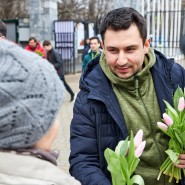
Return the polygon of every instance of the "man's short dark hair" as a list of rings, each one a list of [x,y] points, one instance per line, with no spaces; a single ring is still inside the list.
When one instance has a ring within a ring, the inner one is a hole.
[[[37,39],[34,37],[30,37],[28,41],[31,42],[29,41],[34,40],[34,42],[37,42]]]
[[[95,39],[99,42],[97,43],[100,43],[100,41],[98,37],[94,36],[88,39],[90,40],[90,41]]]
[[[110,29],[111,30],[117,31],[122,30],[127,30],[133,24],[135,24],[137,27],[139,31],[141,37],[143,41],[143,45],[145,43],[147,35],[146,20],[139,12],[132,8],[128,7],[124,7],[116,9],[115,9],[109,12],[104,18],[101,24],[100,28],[100,32],[103,42],[106,30]]]
[[[5,23],[1,20],[0,21],[0,37],[4,36],[5,38],[7,34],[7,28]]]
[[[43,46],[47,46],[51,45],[51,42],[47,40],[46,39],[43,43]]]

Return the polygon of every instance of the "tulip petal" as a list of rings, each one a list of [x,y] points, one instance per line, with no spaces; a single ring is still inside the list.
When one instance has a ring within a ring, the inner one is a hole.
[[[169,126],[170,126],[174,123],[173,122],[172,118],[165,113],[163,113],[163,119],[165,123]]]
[[[142,143],[136,148],[135,153],[135,157],[139,158],[143,152],[144,149],[146,144],[146,141],[142,141],[144,142],[140,142]]]
[[[185,102],[184,97],[181,97],[179,98],[178,109],[180,112],[184,110]]]
[[[161,122],[157,122],[158,127],[162,130],[165,131],[167,131],[168,127],[167,125]]]
[[[141,144],[143,136],[143,130],[140,129],[136,134],[134,138],[134,145],[136,149],[140,144]]]

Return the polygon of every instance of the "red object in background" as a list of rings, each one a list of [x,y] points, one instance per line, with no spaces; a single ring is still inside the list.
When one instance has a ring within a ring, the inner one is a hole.
[[[37,44],[35,48],[33,48],[28,45],[25,47],[26,50],[31,51],[36,53],[40,56],[44,58],[46,58],[46,53],[44,49],[40,44],[38,41]]]
[[[84,40],[81,40],[80,45],[84,45]]]

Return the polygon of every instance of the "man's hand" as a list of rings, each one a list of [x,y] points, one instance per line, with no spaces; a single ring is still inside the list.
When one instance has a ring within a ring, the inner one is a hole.
[[[175,166],[179,168],[185,169],[185,154],[179,154],[179,159],[178,157],[179,163],[176,165]]]

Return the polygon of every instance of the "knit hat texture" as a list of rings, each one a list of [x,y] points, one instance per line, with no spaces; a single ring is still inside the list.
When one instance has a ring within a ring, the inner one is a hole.
[[[0,148],[9,149],[14,149],[32,147],[48,130],[55,119],[60,108],[64,95],[64,87],[62,82],[59,78],[53,66],[46,60],[34,53],[23,49],[15,44],[5,40],[0,40]]]

